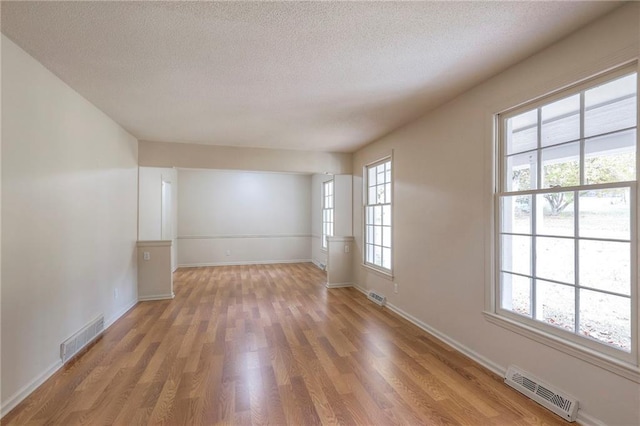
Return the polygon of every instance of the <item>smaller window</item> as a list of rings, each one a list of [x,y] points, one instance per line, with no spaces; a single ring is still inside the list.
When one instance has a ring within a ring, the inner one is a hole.
[[[391,197],[392,193],[391,186],[392,182],[391,159],[386,159],[366,167],[365,221],[364,237],[365,247],[364,259],[366,264],[381,268],[390,272],[392,265],[392,244]]]
[[[322,248],[326,250],[328,246],[327,241],[327,236],[333,236],[334,232],[334,181],[332,180],[323,183],[322,200]]]

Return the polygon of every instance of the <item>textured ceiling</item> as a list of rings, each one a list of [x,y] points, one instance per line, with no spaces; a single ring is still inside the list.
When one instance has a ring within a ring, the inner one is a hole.
[[[2,32],[139,139],[221,145],[352,152],[562,37],[620,4],[609,2],[257,2],[2,2]]]

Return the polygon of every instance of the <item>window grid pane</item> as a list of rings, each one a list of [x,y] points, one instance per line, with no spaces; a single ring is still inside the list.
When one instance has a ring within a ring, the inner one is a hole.
[[[368,166],[365,174],[367,178],[365,194],[366,198],[365,209],[365,230],[364,234],[365,246],[365,263],[387,270],[391,270],[392,258],[391,199],[392,195],[391,182],[391,160],[386,160],[380,163]]]
[[[502,119],[501,194],[499,192],[497,238],[499,262],[497,289],[499,307],[519,315],[522,320],[531,319],[625,352],[630,352],[637,333],[631,321],[632,313],[637,307],[631,296],[636,266],[632,248],[636,237],[631,233],[635,212],[636,174],[637,90],[637,74],[634,73],[564,97],[521,114]],[[558,190],[565,187],[572,187],[569,191]]]
[[[328,245],[327,236],[333,236],[334,222],[334,180],[329,180],[331,181],[324,182],[322,186],[322,236],[321,241],[323,249],[327,249]]]

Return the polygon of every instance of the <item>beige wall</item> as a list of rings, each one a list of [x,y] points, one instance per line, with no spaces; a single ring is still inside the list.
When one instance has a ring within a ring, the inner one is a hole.
[[[59,344],[101,313],[105,315],[106,327],[137,301],[136,281],[137,141],[109,118],[61,81],[12,42],[2,36],[2,288],[1,322],[2,326],[2,409],[3,413],[31,391],[60,366]]]
[[[640,384],[487,322],[482,313],[485,308],[485,282],[490,279],[492,206],[493,114],[637,57],[639,50],[639,4],[631,4],[598,21],[426,115],[421,119],[358,151],[354,156],[354,230],[357,248],[354,258],[355,281],[361,288],[378,290],[386,295],[390,303],[459,346],[497,371],[502,371],[510,364],[517,365],[580,399],[582,421],[597,419],[612,425],[640,424]],[[400,293],[393,294],[393,282],[362,267],[362,167],[392,152],[394,164],[394,272]]]
[[[138,299],[142,301],[172,299],[174,297],[173,286],[171,240],[160,241],[155,240],[153,241],[138,241],[137,246],[138,284]],[[145,253],[148,255],[145,260]]]
[[[300,174],[178,169],[178,262],[181,266],[285,262],[290,261],[309,261],[311,257],[311,176]]]
[[[351,173],[351,154],[253,148],[241,148],[179,143],[170,143],[139,141],[139,165],[151,167],[167,167],[263,171],[309,173],[329,173],[336,174]]]

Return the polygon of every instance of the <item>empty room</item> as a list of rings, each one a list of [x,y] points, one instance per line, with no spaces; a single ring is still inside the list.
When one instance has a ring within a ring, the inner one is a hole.
[[[631,1],[225,2],[153,1],[1,1],[0,423],[8,425],[212,425],[217,424],[342,425],[640,425],[640,334],[638,140],[638,62],[640,55],[640,3]]]

